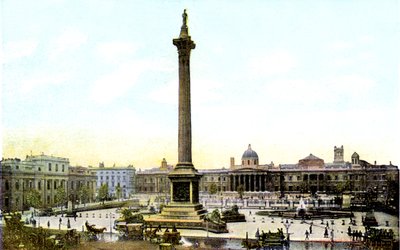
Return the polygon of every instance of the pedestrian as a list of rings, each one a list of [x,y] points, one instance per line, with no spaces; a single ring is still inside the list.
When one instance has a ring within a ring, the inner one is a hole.
[[[328,238],[328,230],[326,226],[324,234],[324,238]]]
[[[308,240],[309,238],[309,233],[306,229],[305,235],[306,235],[305,239]]]
[[[309,230],[310,232],[308,233],[312,234],[312,225],[310,225]]]
[[[60,217],[59,219],[59,223],[61,224],[62,223],[62,219]]]
[[[251,215],[251,211],[249,211],[249,215]]]
[[[351,231],[352,233],[350,225],[348,228],[348,235],[351,236]]]
[[[76,223],[77,214],[75,212],[74,216],[74,220]]]
[[[47,224],[48,228],[50,228],[50,221],[48,221]]]
[[[332,228],[331,233],[331,239],[333,242],[334,238],[334,230]]]
[[[67,224],[67,228],[70,229],[71,227],[69,218],[68,217]]]

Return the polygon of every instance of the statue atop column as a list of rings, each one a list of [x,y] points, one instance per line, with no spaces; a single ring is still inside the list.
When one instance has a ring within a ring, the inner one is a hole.
[[[180,34],[179,38],[187,38],[189,36],[187,22],[187,16],[186,9],[184,9],[184,11],[182,15],[183,22],[182,25]]]
[[[183,19],[183,26],[182,24],[183,27],[187,27],[187,16],[186,9],[184,9],[184,11],[182,15]]]

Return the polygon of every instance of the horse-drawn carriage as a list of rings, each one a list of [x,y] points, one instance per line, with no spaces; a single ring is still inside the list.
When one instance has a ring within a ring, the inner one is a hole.
[[[119,222],[115,225],[115,229],[119,232],[121,238],[125,240],[143,240],[143,224],[141,223],[133,223]]]
[[[179,244],[181,239],[180,232],[178,232],[175,226],[173,227],[171,231],[167,228],[166,229],[163,234],[162,231],[160,224],[157,228],[149,228],[144,230],[144,239],[152,242],[163,243],[168,243],[173,245],[177,245]]]
[[[284,235],[283,230],[278,228],[276,232],[271,232],[269,231],[265,233],[263,232],[259,235],[258,239],[248,239],[247,235],[246,234],[246,239],[242,241],[242,246],[248,249],[251,249],[265,247],[280,247],[287,246],[289,242],[289,241]]]
[[[88,240],[98,240],[103,234],[105,230],[106,232],[106,227],[97,228],[95,225],[90,225],[86,220],[85,224],[86,228],[86,236]]]

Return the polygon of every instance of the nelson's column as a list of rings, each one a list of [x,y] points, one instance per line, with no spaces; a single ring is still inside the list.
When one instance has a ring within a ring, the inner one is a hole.
[[[195,43],[192,41],[188,31],[186,9],[182,16],[183,22],[180,33],[179,38],[173,39],[173,44],[178,48],[179,66],[179,92],[178,137],[178,162],[176,166],[167,176],[171,181],[171,203],[163,208],[161,215],[151,217],[145,219],[147,223],[156,226],[160,225],[164,227],[176,226],[178,228],[207,229],[204,219],[207,212],[199,202],[199,181],[201,176],[192,164],[191,115],[190,74],[190,51],[195,48]],[[209,221],[208,226],[210,231],[219,232],[227,232],[225,223],[217,224]]]

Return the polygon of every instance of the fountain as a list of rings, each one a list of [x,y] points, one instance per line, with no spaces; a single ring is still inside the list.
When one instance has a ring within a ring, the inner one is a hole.
[[[301,198],[299,204],[299,205],[296,209],[296,215],[302,218],[304,218],[306,214],[306,209],[307,211],[303,198]]]

